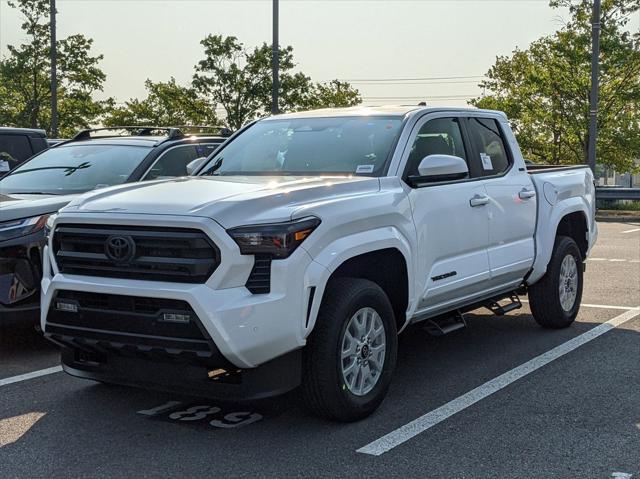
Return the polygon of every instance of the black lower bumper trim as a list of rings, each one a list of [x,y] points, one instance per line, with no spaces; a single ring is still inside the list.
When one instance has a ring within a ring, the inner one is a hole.
[[[233,381],[216,380],[212,376],[212,369],[198,365],[158,362],[150,359],[132,358],[118,355],[78,354],[78,350],[71,347],[62,347],[62,363],[64,371],[73,376],[102,382],[209,398],[232,401],[261,399],[286,393],[299,385],[301,377],[301,350],[294,351],[273,360],[257,368],[239,371],[235,369]]]

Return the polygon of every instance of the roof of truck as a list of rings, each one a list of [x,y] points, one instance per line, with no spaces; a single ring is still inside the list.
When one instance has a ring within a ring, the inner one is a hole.
[[[491,110],[480,110],[476,108],[446,107],[447,106],[432,107],[417,105],[395,105],[393,106],[360,106],[345,108],[330,108],[284,114],[278,115],[268,118],[273,120],[293,118],[304,118],[352,116],[395,116],[402,117],[410,113],[420,111],[426,113],[432,111],[477,112],[481,111],[487,113],[504,115],[504,113]]]

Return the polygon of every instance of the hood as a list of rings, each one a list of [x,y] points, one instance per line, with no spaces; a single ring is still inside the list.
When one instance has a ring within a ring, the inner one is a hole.
[[[78,195],[41,195],[19,194],[0,194],[0,222],[10,221],[19,219],[32,217],[55,212],[69,203],[69,202]]]
[[[378,178],[362,177],[294,177],[272,176],[222,176],[217,177],[189,177],[158,181],[135,183],[90,193],[81,196],[64,209],[65,213],[79,213],[83,212],[100,213],[172,215],[203,216],[213,219],[226,228],[249,224],[289,220],[296,210],[317,202],[332,201],[344,196],[372,193],[379,190]]]

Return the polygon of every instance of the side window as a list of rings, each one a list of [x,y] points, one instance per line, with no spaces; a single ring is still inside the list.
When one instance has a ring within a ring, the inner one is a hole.
[[[161,155],[159,159],[154,163],[151,169],[143,179],[146,180],[151,180],[171,177],[186,176],[187,172],[186,168],[187,164],[200,156],[195,145],[184,145],[171,148]]]
[[[197,158],[203,157],[207,157],[217,149],[221,145],[216,143],[201,143],[194,145],[196,149],[197,154]]]
[[[499,124],[496,120],[492,119],[473,117],[469,119],[469,131],[471,139],[480,157],[473,160],[477,166],[478,176],[489,176],[498,175],[506,171],[509,167],[510,163],[509,159]]]
[[[422,126],[412,146],[405,170],[405,176],[418,175],[418,167],[420,163],[425,157],[435,154],[443,154],[457,156],[467,161],[467,156],[464,145],[458,118],[437,118],[429,121]]]
[[[13,169],[25,160],[31,157],[33,153],[27,136],[23,135],[13,135],[0,135],[0,173],[3,173]]]

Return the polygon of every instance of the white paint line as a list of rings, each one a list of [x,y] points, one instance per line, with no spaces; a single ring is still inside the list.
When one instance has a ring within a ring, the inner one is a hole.
[[[592,304],[591,304],[581,304],[581,307],[586,307],[604,309],[619,310],[636,311],[640,310],[640,307],[617,306],[610,305]]]
[[[57,373],[62,371],[62,366],[56,366],[50,368],[39,370],[24,374],[3,379],[0,379],[0,387],[3,386],[24,381],[43,376],[52,374]]]
[[[487,397],[501,390],[514,382],[587,343],[616,327],[640,315],[640,307],[633,310],[625,312],[558,346],[485,383],[461,396],[418,418],[357,450],[357,452],[375,456],[378,456],[400,445],[436,425]]]
[[[622,232],[623,234],[627,234],[636,232],[640,231],[640,228],[637,228],[628,230]]]
[[[625,262],[628,260],[624,259],[611,259],[608,261],[613,262]]]
[[[630,260],[631,263],[640,263],[640,260]]]
[[[608,259],[604,258],[588,258],[587,261],[605,261]]]
[[[596,308],[601,309],[620,310],[629,311],[640,310],[640,307],[620,306],[611,305],[593,304],[587,304],[583,303],[579,306],[583,307]],[[520,299],[522,303],[529,303],[529,301],[524,299]]]

